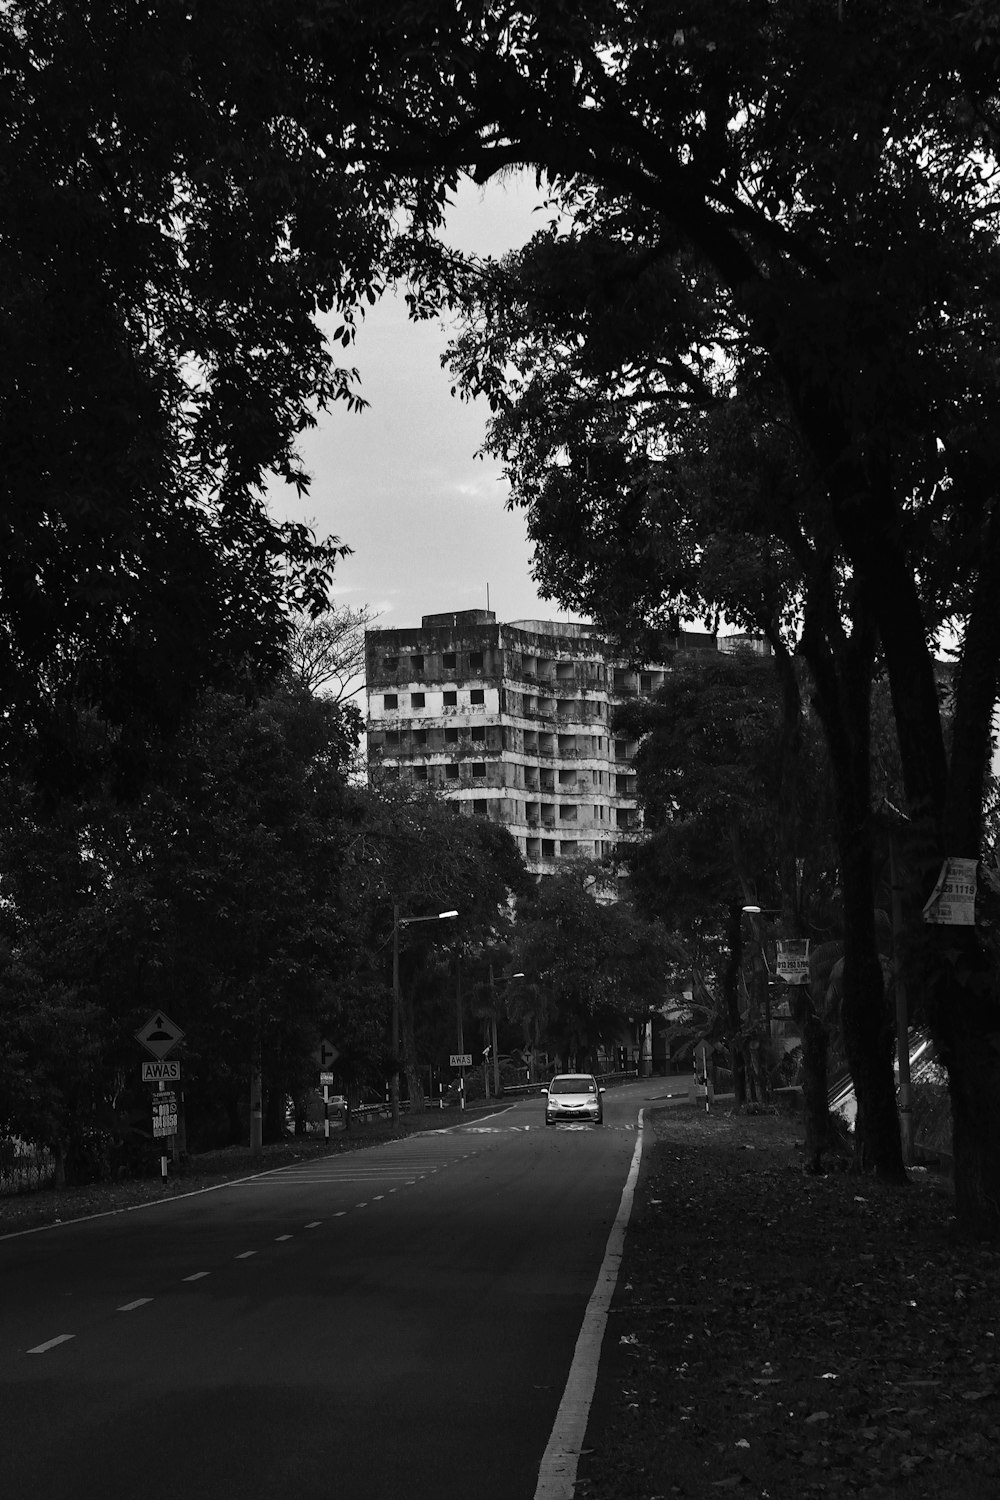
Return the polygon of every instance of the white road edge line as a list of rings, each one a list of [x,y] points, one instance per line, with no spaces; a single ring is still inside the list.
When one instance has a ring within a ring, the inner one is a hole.
[[[566,1385],[550,1437],[541,1461],[534,1500],[573,1500],[580,1452],[584,1442],[610,1304],[616,1287],[623,1251],[625,1235],[631,1213],[643,1146],[643,1112],[639,1110],[636,1145],[617,1214],[608,1239],[603,1260],[585,1312]]]
[[[151,1297],[143,1297],[126,1304],[120,1306],[116,1309],[121,1312],[128,1312],[147,1304],[153,1300]]]
[[[30,1354],[41,1354],[60,1344],[73,1339],[76,1335],[66,1334],[62,1334],[28,1350],[26,1352]]]

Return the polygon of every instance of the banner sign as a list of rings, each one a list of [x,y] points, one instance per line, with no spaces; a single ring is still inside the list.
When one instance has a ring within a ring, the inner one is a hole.
[[[787,983],[796,985],[809,983],[809,939],[786,939],[777,941],[776,969],[779,976]]]
[[[935,887],[923,909],[924,922],[948,925],[975,926],[975,900],[977,885],[977,860],[966,858],[948,858],[944,862]]]

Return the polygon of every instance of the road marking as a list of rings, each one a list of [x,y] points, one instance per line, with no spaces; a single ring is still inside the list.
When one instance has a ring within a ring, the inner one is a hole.
[[[210,1275],[209,1271],[198,1271],[181,1279],[185,1282],[194,1282]]]
[[[313,1229],[320,1226],[322,1221],[312,1221],[304,1226],[307,1229]]]
[[[353,1206],[357,1209],[360,1209],[368,1206],[366,1202],[360,1202]]]
[[[240,1259],[250,1258],[256,1254],[256,1251],[252,1250],[248,1250],[237,1255],[235,1258]]]
[[[154,1300],[149,1297],[143,1297],[126,1304],[119,1306],[117,1310],[123,1312],[129,1312]]]
[[[585,1312],[568,1378],[552,1431],[541,1462],[534,1500],[573,1500],[580,1452],[584,1443],[610,1305],[615,1289],[623,1253],[625,1235],[631,1212],[643,1145],[643,1113],[639,1111],[636,1144],[617,1214],[607,1241],[604,1257]]]
[[[76,1335],[64,1334],[55,1337],[41,1344],[30,1349],[26,1352],[30,1354],[41,1354],[46,1352],[52,1348],[74,1338]]]
[[[276,1242],[281,1242],[290,1240],[293,1236],[290,1234],[284,1234],[276,1237]]]
[[[334,1217],[338,1217],[345,1216],[346,1211],[337,1211],[334,1215]]]
[[[380,1195],[375,1195],[372,1201],[382,1201],[385,1195],[379,1194]]]

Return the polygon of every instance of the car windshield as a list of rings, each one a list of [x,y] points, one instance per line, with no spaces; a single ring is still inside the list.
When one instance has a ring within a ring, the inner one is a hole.
[[[554,1079],[550,1086],[549,1092],[553,1094],[567,1094],[596,1093],[596,1085],[593,1079],[585,1076],[578,1077],[563,1077]]]

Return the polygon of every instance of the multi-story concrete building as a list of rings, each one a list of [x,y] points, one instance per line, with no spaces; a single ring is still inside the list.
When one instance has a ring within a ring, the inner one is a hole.
[[[664,665],[635,670],[615,658],[598,629],[588,624],[523,620],[499,625],[491,610],[425,615],[420,629],[371,630],[366,633],[368,763],[389,768],[419,784],[432,784],[458,799],[469,813],[494,819],[509,827],[532,871],[550,871],[567,859],[604,856],[638,819],[632,758],[636,745],[612,735],[610,721],[615,704],[630,696],[650,693],[663,683]],[[682,631],[669,646],[716,649],[715,636]]]

